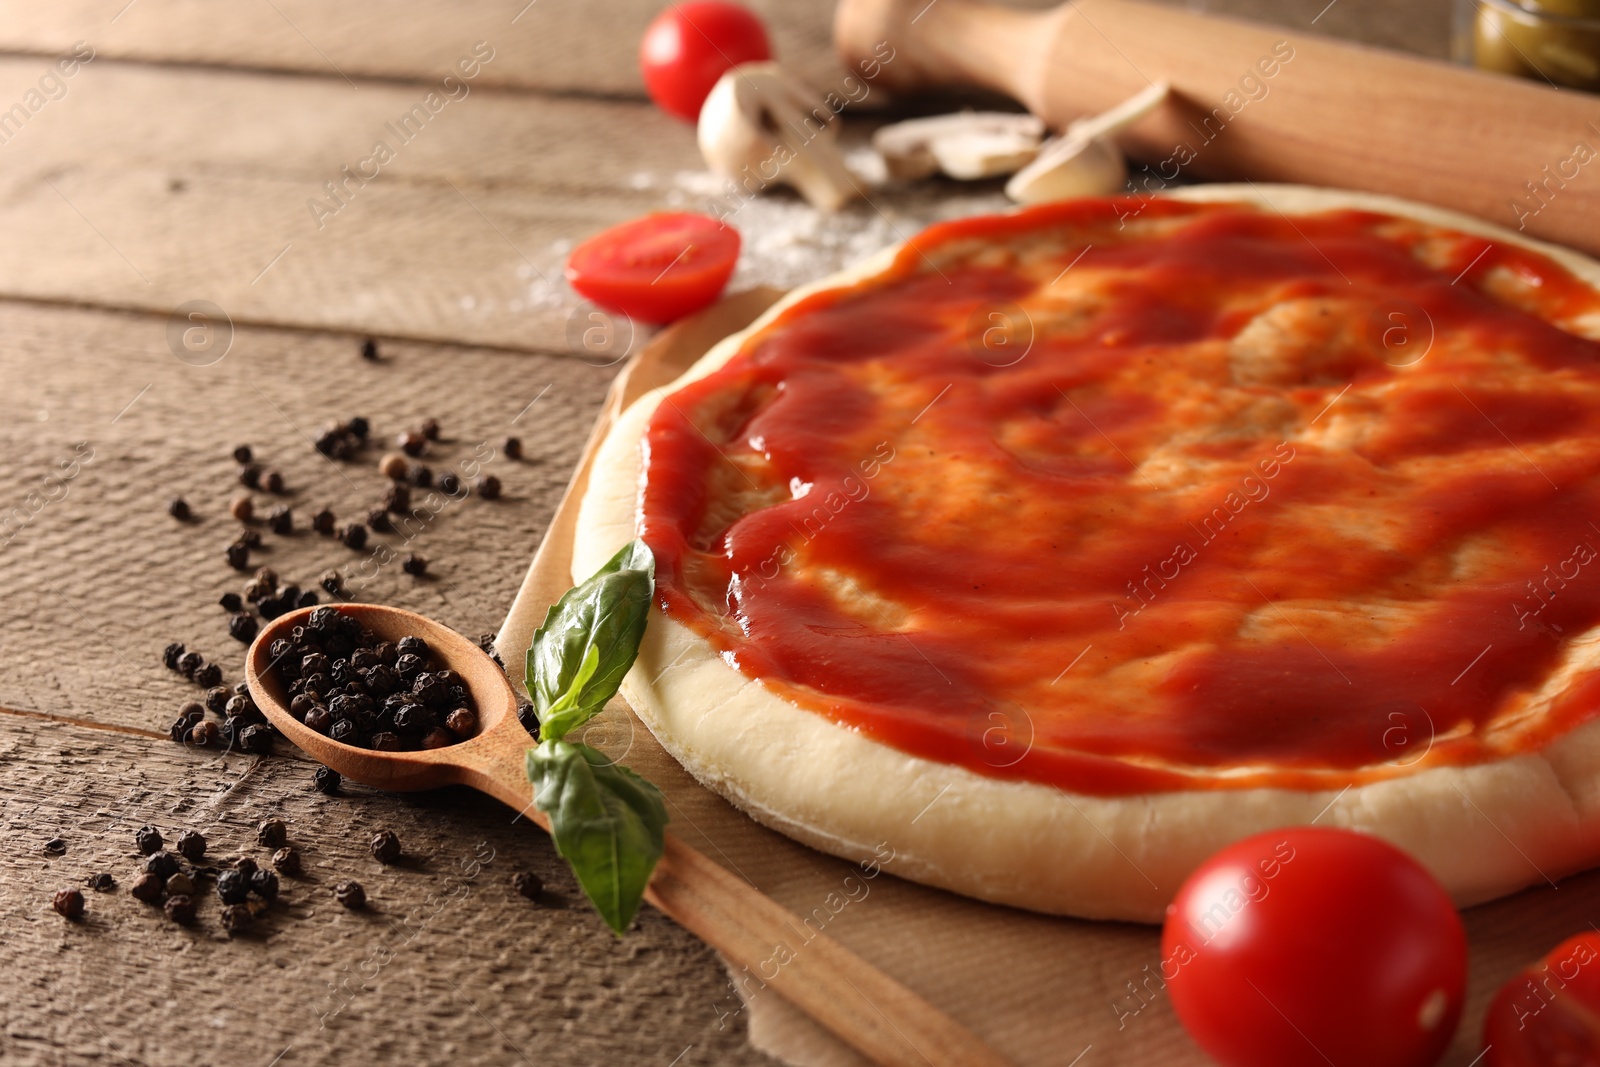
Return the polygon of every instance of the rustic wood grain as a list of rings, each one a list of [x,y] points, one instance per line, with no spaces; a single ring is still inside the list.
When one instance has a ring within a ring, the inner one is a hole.
[[[309,788],[310,763],[287,757],[204,757],[159,740],[0,713],[0,820],[8,846],[0,851],[0,973],[6,974],[0,1059],[15,1065],[441,1063],[568,1064],[754,1064],[768,1062],[745,1047],[738,1028],[722,1025],[713,1007],[727,980],[712,952],[652,909],[645,909],[627,939],[616,939],[590,909],[546,837],[494,802],[460,789],[397,798],[354,787],[328,798]],[[269,857],[254,841],[254,825],[267,817],[283,818],[307,865],[304,877],[283,879],[279,902],[250,931],[231,937],[220,928],[217,899],[205,881],[197,923],[180,928],[126,891],[139,865],[132,831],[148,822],[171,842],[186,827],[206,834],[212,857]],[[49,908],[51,893],[106,870],[120,882],[113,893],[88,892],[84,921],[69,924]],[[379,828],[396,831],[406,852],[401,864],[383,868],[366,851],[366,840]],[[350,913],[332,901],[331,886],[348,877],[363,882],[372,906]],[[548,890],[538,905],[515,894],[508,881],[515,870],[538,873]],[[58,835],[68,843],[65,856],[49,857],[42,842]]]

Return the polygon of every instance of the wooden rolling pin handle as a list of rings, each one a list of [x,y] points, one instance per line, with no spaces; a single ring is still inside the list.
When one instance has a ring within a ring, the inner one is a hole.
[[[1123,147],[1167,181],[1176,176],[1338,186],[1430,202],[1600,255],[1600,168],[1578,169],[1600,155],[1600,97],[1282,29],[1134,0],[1074,0],[1053,10],[1025,12],[968,0],[840,0],[834,24],[840,58],[856,70],[877,70],[876,83],[899,91],[937,84],[973,84],[1010,94],[1055,128],[1112,106],[1157,80],[1170,81],[1174,98],[1118,138]]]

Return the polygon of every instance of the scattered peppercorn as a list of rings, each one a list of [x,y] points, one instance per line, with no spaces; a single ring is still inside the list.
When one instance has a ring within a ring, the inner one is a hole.
[[[97,892],[108,892],[114,889],[116,885],[116,879],[108,872],[98,872],[85,878],[84,885]]]
[[[263,724],[253,724],[243,728],[239,733],[238,740],[241,751],[252,754],[269,754],[272,750],[272,741],[273,735],[271,729]]]
[[[253,449],[247,444],[242,444],[233,448],[232,455],[236,462],[243,464],[248,464],[252,462],[253,458]]]
[[[286,844],[287,830],[286,824],[280,819],[269,819],[261,822],[257,828],[257,841],[263,847],[276,850]]]
[[[233,861],[235,869],[241,872],[247,877],[260,868],[255,860],[248,856],[240,856]]]
[[[194,884],[192,878],[181,870],[166,878],[165,890],[170,895],[191,895],[194,891]]]
[[[216,878],[216,893],[224,904],[239,904],[245,900],[249,892],[249,873],[234,869],[221,871]]]
[[[486,500],[497,500],[502,494],[502,484],[496,475],[483,475],[475,480],[475,488],[479,496]]]
[[[366,903],[366,894],[361,884],[350,879],[337,884],[334,890],[335,899],[347,909],[356,910],[363,908]]]
[[[82,917],[84,909],[84,899],[81,891],[75,888],[58,890],[54,895],[52,902],[53,909],[68,920],[76,920]]]
[[[185,653],[185,646],[181,643],[173,642],[164,647],[162,658],[163,664],[170,670],[178,670],[180,661]]]
[[[384,830],[374,834],[370,842],[370,850],[373,857],[383,864],[392,865],[400,858],[402,850],[399,838],[392,831]]]
[[[168,505],[168,512],[171,517],[181,522],[188,522],[192,517],[192,512],[190,506],[184,498],[180,496],[171,499]]]
[[[147,856],[144,865],[145,871],[160,877],[163,881],[180,870],[181,864],[177,856],[172,853],[164,851],[157,851]]]
[[[336,525],[336,518],[333,512],[327,507],[323,507],[312,516],[312,528],[318,533],[324,535],[330,535],[334,533]]]
[[[242,571],[249,568],[249,547],[243,543],[236,541],[228,546],[225,557],[228,564],[235,569]]]
[[[247,495],[240,495],[231,502],[229,510],[232,517],[238,521],[245,523],[250,522],[254,515],[254,506],[252,498]]]
[[[361,349],[361,358],[371,361],[376,361],[379,357],[379,351],[375,339],[371,338],[367,338],[363,343]]]
[[[379,471],[384,477],[397,481],[405,478],[409,465],[405,454],[394,452],[384,454],[379,464]]]
[[[251,489],[259,489],[261,476],[261,468],[248,462],[241,465],[238,471],[238,479],[241,485]]]
[[[357,416],[350,418],[346,424],[347,431],[357,438],[364,441],[370,434],[370,421],[364,417]]]
[[[186,652],[177,660],[177,670],[187,678],[192,679],[197,671],[204,665],[205,659],[197,652]]]
[[[205,855],[207,848],[207,841],[203,834],[194,830],[185,830],[178,835],[175,847],[181,855],[192,862],[199,862]]]
[[[414,553],[409,553],[402,558],[402,568],[405,573],[415,576],[421,576],[425,574],[428,566],[427,561],[424,557]]]
[[[266,471],[262,478],[262,486],[268,493],[279,494],[283,492],[285,487],[284,477],[280,471],[274,469]]]
[[[152,826],[146,825],[136,831],[134,837],[136,845],[141,854],[148,855],[160,851],[164,845],[164,839],[158,830]]]
[[[330,570],[323,573],[318,582],[326,592],[334,596],[342,595],[343,589],[343,578],[337,570]]]
[[[437,419],[430,417],[423,420],[418,429],[421,434],[427,439],[434,442],[440,438],[440,425]]]
[[[212,747],[219,743],[220,735],[220,729],[217,723],[210,721],[202,721],[194,725],[189,732],[188,738],[191,743],[198,747]]]
[[[367,528],[360,523],[350,523],[341,528],[339,535],[341,541],[348,547],[354,550],[361,550],[366,544],[368,533]]]
[[[519,437],[511,436],[503,440],[502,451],[507,458],[514,460],[521,460],[524,454],[523,445]]]
[[[447,471],[439,477],[437,485],[439,490],[449,496],[454,497],[462,494],[462,484],[459,477],[452,471]]]
[[[220,684],[207,690],[203,709],[219,715],[223,714],[227,701],[232,697],[232,690]],[[194,704],[184,706],[183,712],[185,715]]]
[[[258,869],[250,874],[249,881],[250,890],[263,899],[269,902],[275,900],[278,895],[280,886],[278,876],[274,871],[267,869]]]
[[[525,898],[532,900],[537,900],[543,889],[542,879],[536,874],[529,872],[516,872],[511,879],[511,884],[514,890]]]
[[[53,856],[61,856],[66,854],[67,850],[67,842],[58,836],[45,842],[43,848],[46,853]]]
[[[293,532],[293,522],[292,509],[286,505],[279,505],[272,508],[267,517],[268,528],[276,535],[287,536]]]
[[[221,667],[213,663],[207,663],[200,667],[193,676],[193,681],[198,685],[207,689],[222,684],[222,672]]]
[[[366,516],[366,523],[374,531],[382,533],[392,532],[394,528],[386,507],[380,505],[371,509]]]
[[[254,919],[254,914],[249,906],[241,903],[226,905],[221,909],[220,920],[224,929],[231,934],[245,930],[251,925]]]
[[[158,876],[144,871],[138,875],[130,885],[129,890],[131,895],[142,902],[154,904],[159,902],[164,892],[164,881]]]
[[[262,540],[260,532],[252,528],[242,526],[237,535],[236,542],[253,551],[261,546]]]
[[[400,433],[396,438],[396,445],[407,455],[413,457],[420,456],[426,448],[427,438],[419,431],[411,430]]]
[[[273,854],[272,861],[274,868],[282,875],[286,877],[295,877],[301,874],[303,868],[301,856],[297,849],[291,846],[285,846],[280,848]]]
[[[339,791],[341,784],[341,777],[337,771],[325,766],[319,766],[314,774],[313,785],[319,791],[328,795],[336,795]]]
[[[433,473],[430,467],[423,464],[413,464],[408,471],[407,477],[410,484],[418,488],[430,488],[433,484]]]
[[[257,635],[259,628],[256,618],[247,612],[240,611],[233,614],[229,620],[229,632],[231,636],[242,643],[250,643]]]
[[[189,894],[175,894],[168,897],[164,905],[164,913],[169,920],[179,924],[186,925],[193,922],[196,916],[197,908],[195,902]]]
[[[219,600],[219,604],[227,611],[231,613],[240,611],[243,607],[243,600],[240,594],[232,591],[223,594]]]

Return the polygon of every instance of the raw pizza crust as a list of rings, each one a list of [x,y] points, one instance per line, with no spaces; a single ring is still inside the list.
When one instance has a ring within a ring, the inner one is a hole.
[[[1369,831],[1411,852],[1436,875],[1460,905],[1474,904],[1600,863],[1600,721],[1589,722],[1535,753],[1469,766],[1429,768],[1404,776],[1322,793],[1263,788],[1163,792],[1109,797],[1075,794],[1041,783],[998,779],[898,751],[799,707],[728,666],[709,642],[656,609],[623,692],[644,723],[691,774],[757,820],[801,842],[855,862],[893,853],[892,873],[997,903],[1080,917],[1156,922],[1186,876],[1210,854],[1233,840],[1271,827],[1312,822]],[[737,353],[744,339],[810,293],[851,284],[886,270],[898,249],[892,247],[845,271],[792,292],[744,331],[722,340],[676,382],[640,397],[620,418],[598,452],[580,512],[572,564],[574,581],[586,578],[634,535],[641,471],[640,440],[662,396],[719,368]],[[1600,264],[1570,251],[1536,242],[1477,220],[1394,198],[1298,186],[1212,185],[1175,191],[1178,199],[1254,203],[1292,215],[1347,208],[1385,212],[1534,249],[1599,288]],[[1600,667],[1600,634],[1575,640],[1567,669]]]

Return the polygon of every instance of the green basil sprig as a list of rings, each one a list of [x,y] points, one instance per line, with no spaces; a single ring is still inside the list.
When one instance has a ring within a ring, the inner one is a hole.
[[[549,816],[553,840],[596,909],[615,932],[622,933],[633,919],[652,871],[663,852],[667,814],[658,788],[590,747],[563,739],[603,709],[637,656],[654,590],[654,560],[649,548],[637,539],[625,546],[592,577],[570,590],[550,609],[526,656],[526,685],[540,721],[541,745],[528,751],[525,770],[535,790],[534,803]]]

